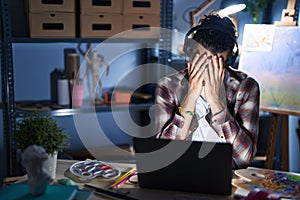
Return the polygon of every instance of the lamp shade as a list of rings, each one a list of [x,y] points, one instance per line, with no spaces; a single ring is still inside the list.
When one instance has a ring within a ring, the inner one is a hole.
[[[241,11],[246,8],[246,5],[244,4],[236,4],[232,5],[220,10],[218,13],[221,15],[230,15]]]
[[[220,9],[219,14],[222,15],[230,15],[241,11],[246,8],[246,5],[244,1],[242,0],[222,0],[220,7]]]

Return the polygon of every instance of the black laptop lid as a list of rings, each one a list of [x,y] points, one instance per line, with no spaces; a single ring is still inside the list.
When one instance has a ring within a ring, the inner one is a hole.
[[[228,143],[219,143],[176,140],[170,140],[151,138],[133,138],[133,146],[135,153],[138,176],[139,187],[156,189],[173,190],[191,192],[215,194],[222,194],[227,195],[231,194],[232,162],[232,145]]]

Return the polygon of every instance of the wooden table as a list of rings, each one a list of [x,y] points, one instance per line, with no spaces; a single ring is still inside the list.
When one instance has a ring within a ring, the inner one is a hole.
[[[213,195],[175,191],[159,190],[139,188],[137,185],[129,183],[125,183],[122,187],[114,190],[113,191],[133,197],[140,200],[161,200],[188,199],[197,199],[201,198],[206,199],[234,199],[233,196],[235,190],[234,186],[232,194],[228,196],[218,195]],[[80,189],[88,189],[90,188],[85,188],[84,184],[88,184],[97,187],[107,190],[109,190],[109,186],[113,183],[113,180],[109,180],[102,178],[97,178],[90,180],[86,179],[82,179],[72,174],[69,170],[70,165],[78,161],[72,160],[60,160],[60,158],[57,162],[57,167],[55,181],[54,179],[53,184],[58,183],[58,180],[66,177],[72,179],[78,187]],[[125,172],[135,167],[135,164],[129,163],[110,163],[117,167],[123,172]],[[102,194],[94,193],[90,199],[91,200],[116,200],[119,198],[115,198]],[[6,178],[5,182],[10,182],[21,183],[27,181],[27,175],[20,177],[16,177]]]
[[[56,179],[55,177],[54,183],[56,183],[59,179],[66,178],[66,177],[72,179],[75,183],[80,189],[86,189],[83,184],[88,184],[97,187],[105,189],[109,189],[109,186],[115,181],[111,180],[102,178],[88,179],[83,179],[74,175],[70,172],[69,167],[77,161],[71,160],[60,160],[60,158],[57,162]],[[122,171],[120,172],[125,172],[135,167],[135,164],[121,163],[112,163],[112,164],[117,167]],[[107,195],[94,194],[91,198],[92,200],[95,199],[112,199],[105,196]],[[135,186],[128,183],[124,186],[126,188],[135,187]]]
[[[201,194],[193,193],[189,193],[173,191],[168,191],[139,188],[138,186],[130,183],[126,183],[120,188],[116,190],[122,194],[127,194],[138,199],[145,200],[151,200],[155,199],[158,200],[162,199],[166,200],[171,199],[169,200],[180,199],[188,199],[189,197],[192,199],[197,199],[201,197],[203,198],[205,197],[213,199],[233,199],[233,196],[235,189],[233,186],[233,191],[231,196],[213,195]],[[74,176],[68,169],[75,161],[69,160],[58,160],[57,167],[57,173],[56,180],[62,178],[66,177],[70,178],[75,181],[79,188],[83,188],[83,184],[87,183],[96,187],[99,187],[105,189],[109,189],[107,188],[114,182],[110,180],[106,180],[102,178],[96,178],[92,180],[81,180]],[[123,172],[125,172],[134,167],[135,167],[135,164],[119,163],[111,163],[119,168]],[[111,199],[104,195],[95,194],[91,199]]]

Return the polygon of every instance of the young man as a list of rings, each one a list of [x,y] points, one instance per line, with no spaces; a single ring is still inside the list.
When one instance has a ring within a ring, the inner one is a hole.
[[[235,70],[231,67],[238,53],[238,47],[236,42],[237,36],[236,28],[229,17],[221,17],[216,12],[212,12],[200,19],[199,24],[187,33],[184,45],[184,51],[190,58],[186,69],[177,73],[168,76],[161,79],[156,90],[156,104],[158,108],[157,119],[158,131],[156,136],[158,138],[222,142],[227,142],[233,144],[233,169],[247,167],[255,153],[258,134],[259,110],[259,106],[260,92],[258,83],[252,78],[240,71]],[[193,33],[192,39],[187,37]]]

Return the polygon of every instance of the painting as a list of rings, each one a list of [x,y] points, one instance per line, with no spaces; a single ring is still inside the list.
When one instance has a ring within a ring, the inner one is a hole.
[[[295,112],[300,114],[300,39],[300,27],[296,26],[281,26],[257,24],[246,24],[244,28],[243,41],[242,45],[239,65],[239,69],[244,71],[257,80],[260,86],[261,93],[260,102],[260,107],[268,107],[266,108]]]
[[[249,192],[255,189],[258,189],[262,191],[266,191],[267,193],[274,194],[282,198],[290,198],[298,199],[300,194],[300,174],[291,172],[286,172],[273,170],[256,168],[252,167],[248,167],[247,169],[240,169],[235,171],[235,175],[239,178],[233,178],[232,183],[235,187],[244,189]]]

